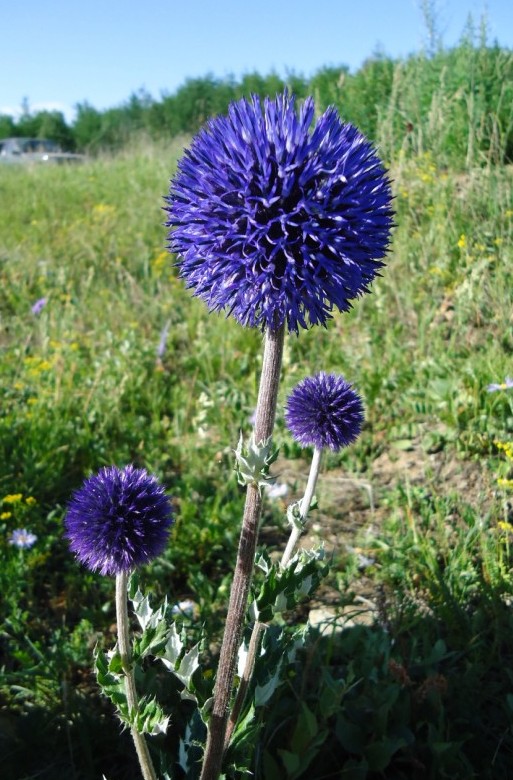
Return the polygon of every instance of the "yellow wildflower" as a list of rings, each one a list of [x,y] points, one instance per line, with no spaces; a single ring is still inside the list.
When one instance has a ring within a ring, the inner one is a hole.
[[[507,489],[513,489],[513,479],[502,478],[498,478],[497,481],[498,486]]]
[[[163,271],[169,262],[169,255],[167,251],[161,251],[151,262],[152,271],[157,277],[161,276]]]
[[[28,372],[29,376],[33,377],[37,377],[42,373],[48,371],[52,368],[52,363],[47,360],[36,357],[29,356],[24,359],[25,364],[29,367]]]
[[[116,211],[115,207],[109,204],[100,203],[93,206],[93,214],[96,216],[101,216],[103,215],[110,216],[114,215]]]
[[[8,511],[7,511],[0,513],[0,520],[4,520],[9,519],[12,515],[12,513]]]
[[[36,505],[37,501],[33,496],[29,496],[25,499],[25,503],[30,506]]]
[[[503,451],[505,455],[509,460],[513,460],[513,443],[507,442],[502,442],[498,440],[495,440],[494,443],[498,449]]]
[[[502,530],[508,532],[513,532],[513,525],[507,522],[503,521],[499,521],[497,525]]]
[[[465,249],[467,245],[467,242],[465,234],[461,234],[459,239],[457,243],[457,246],[461,249]]]
[[[23,497],[21,493],[16,493],[18,494],[9,494],[3,497],[2,502],[8,504],[15,504],[21,502],[22,498]]]

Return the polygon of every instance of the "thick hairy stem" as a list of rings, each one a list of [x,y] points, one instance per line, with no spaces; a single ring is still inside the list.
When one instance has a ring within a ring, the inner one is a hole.
[[[245,697],[252,677],[254,666],[265,624],[256,620],[252,631],[245,666],[232,712],[229,718],[225,740],[225,748],[227,747],[243,706]],[[308,481],[300,506],[300,514],[302,522],[302,527],[296,526],[292,529],[287,545],[280,562],[280,568],[285,568],[293,554],[298,540],[307,521],[309,509],[313,498],[319,472],[322,450],[315,448],[313,456]]]
[[[253,567],[262,507],[262,499],[259,487],[255,484],[249,484],[247,490],[245,508],[234,576],[231,591],[216,680],[203,766],[200,780],[218,780],[221,769],[229,711],[229,706],[235,674],[237,655],[242,637]],[[263,364],[255,419],[254,434],[255,442],[260,443],[271,436],[274,425],[283,348],[284,327],[276,331],[266,331]]]
[[[138,711],[138,700],[133,669],[131,662],[131,654],[129,638],[127,603],[127,584],[128,576],[126,572],[121,572],[116,577],[116,608],[118,639],[118,647],[125,676],[125,688],[129,710],[132,715]],[[155,772],[144,735],[140,734],[135,727],[131,727],[131,731],[142,774],[144,780],[158,780]]]

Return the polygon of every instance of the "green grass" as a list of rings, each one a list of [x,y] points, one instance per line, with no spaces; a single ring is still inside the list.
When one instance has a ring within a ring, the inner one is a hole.
[[[79,569],[61,536],[65,502],[84,477],[104,464],[135,462],[159,474],[175,500],[177,521],[168,550],[142,577],[158,596],[167,593],[171,601],[191,595],[211,636],[218,636],[235,553],[243,497],[234,477],[232,451],[254,408],[261,357],[261,335],[211,314],[185,291],[165,250],[162,203],[182,145],[143,144],[75,168],[4,169],[0,179],[0,493],[1,610],[0,737],[8,780],[136,776],[108,704],[98,698],[89,671],[92,646],[112,631],[112,583]],[[287,339],[280,404],[296,381],[317,370],[337,370],[353,381],[366,400],[366,425],[360,441],[341,456],[330,456],[325,467],[370,482],[377,506],[371,530],[361,525],[353,539],[375,562],[365,570],[367,593],[379,607],[376,626],[352,629],[312,645],[307,661],[291,664],[289,683],[280,690],[275,710],[265,711],[257,770],[266,777],[312,777],[285,763],[301,746],[315,758],[318,776],[328,777],[336,754],[347,778],[505,778],[513,750],[511,680],[511,503],[496,477],[511,478],[513,465],[497,442],[512,442],[513,392],[487,393],[486,386],[513,373],[513,170],[506,165],[451,170],[432,153],[405,149],[391,161],[397,224],[388,263],[372,290],[348,315],[337,315],[327,330],[315,329]],[[358,591],[359,569],[341,547],[335,554],[331,585],[342,607]],[[37,545],[22,554],[7,543],[10,532],[24,526],[38,535]],[[279,410],[276,437],[289,464],[302,455],[287,435]],[[278,505],[269,504],[264,521],[283,527]],[[157,360],[160,333],[168,325],[166,355]],[[39,316],[31,314],[31,305],[42,296],[49,300]],[[306,748],[296,722],[315,731]],[[424,465],[405,468],[404,453]],[[387,479],[375,468],[389,457]]]

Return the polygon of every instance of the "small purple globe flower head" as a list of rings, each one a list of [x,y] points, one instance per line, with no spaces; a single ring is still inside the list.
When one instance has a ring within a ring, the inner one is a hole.
[[[303,446],[313,446],[319,450],[328,447],[334,451],[340,450],[355,441],[361,431],[364,419],[364,412],[362,400],[352,387],[341,375],[321,373],[305,378],[292,391],[287,400],[285,412],[286,423],[296,441]]]
[[[30,549],[34,545],[37,540],[37,536],[26,529],[15,529],[12,533],[8,540],[11,545],[15,546],[20,549]]]
[[[372,146],[353,125],[342,122],[334,106],[327,109],[311,129],[314,116],[313,98],[307,98],[297,114],[293,97],[285,93],[261,102],[257,96],[230,104],[227,116],[213,117],[195,138],[179,163],[167,197],[169,249],[179,255],[180,274],[211,311],[224,310],[244,326],[276,329],[285,323],[289,333],[318,324],[325,326],[334,309],[347,311],[351,300],[366,292],[381,267],[388,248],[393,217],[390,182]]]
[[[129,465],[122,469],[115,467],[105,467],[85,481],[82,487],[74,493],[69,504],[65,520],[66,536],[79,561],[93,571],[98,571],[104,575],[116,575],[122,572],[128,572],[158,556],[166,546],[169,530],[173,520],[170,502],[163,489],[155,477],[144,470]]]

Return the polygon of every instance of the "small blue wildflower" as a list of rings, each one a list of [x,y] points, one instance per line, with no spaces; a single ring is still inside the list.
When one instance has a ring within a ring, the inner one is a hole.
[[[285,497],[288,493],[288,484],[284,483],[275,482],[264,485],[264,490],[267,496],[272,500],[276,500]]]
[[[313,446],[319,449],[328,447],[336,451],[350,444],[359,436],[364,420],[364,413],[362,400],[352,387],[342,376],[321,372],[314,376],[305,378],[292,391],[287,400],[285,412],[286,423],[294,438],[303,446]]]
[[[39,299],[32,305],[31,310],[34,315],[39,315],[44,307],[45,307],[48,301],[47,297],[43,297]]]
[[[175,616],[182,616],[193,617],[197,609],[197,604],[190,599],[186,599],[176,603],[171,609],[171,614]]]
[[[492,383],[487,386],[487,392],[493,392],[511,389],[513,389],[513,377],[505,377],[504,383]]]
[[[34,545],[37,540],[37,536],[26,529],[14,529],[9,539],[9,544],[13,545],[21,549],[30,549]]]
[[[164,550],[173,518],[170,502],[156,478],[145,471],[130,465],[122,469],[114,467],[105,467],[85,481],[82,487],[75,492],[69,504],[65,520],[66,536],[70,543],[70,547],[80,561],[92,570],[105,575],[115,575],[123,571],[128,571],[151,560]]]
[[[199,132],[181,160],[166,201],[170,250],[179,254],[180,275],[212,311],[224,310],[245,326],[275,329],[285,323],[290,333],[316,324],[325,325],[334,310],[347,311],[351,300],[366,292],[382,266],[389,242],[392,218],[390,182],[372,146],[354,126],[342,122],[335,108],[328,108],[311,130],[314,114],[314,100],[307,98],[297,115],[293,97],[285,93],[263,103],[255,96],[231,104],[227,116],[215,117]]]

